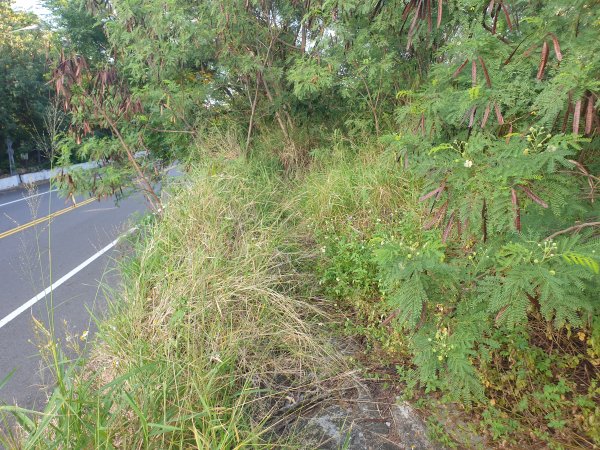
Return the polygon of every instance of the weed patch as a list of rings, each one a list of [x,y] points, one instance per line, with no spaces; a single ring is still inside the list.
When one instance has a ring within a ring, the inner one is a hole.
[[[228,449],[261,445],[266,422],[302,392],[318,390],[321,382],[339,372],[342,363],[315,328],[327,319],[324,312],[309,302],[312,288],[306,275],[297,271],[294,262],[304,257],[300,252],[292,253],[293,231],[275,207],[282,186],[275,176],[260,180],[260,167],[244,171],[234,164],[224,171],[201,170],[194,174],[191,181],[174,195],[161,220],[142,227],[134,245],[136,253],[124,267],[121,298],[112,304],[108,320],[99,322],[98,342],[88,363],[81,359],[79,366],[63,362],[66,372],[56,374],[60,381],[42,414],[33,414],[13,408],[3,408],[15,414],[30,448],[178,448],[190,446]]]

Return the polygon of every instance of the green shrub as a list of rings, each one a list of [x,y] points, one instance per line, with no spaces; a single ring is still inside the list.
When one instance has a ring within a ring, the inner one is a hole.
[[[412,366],[400,366],[401,379],[414,389],[418,385],[426,392],[440,391],[446,400],[463,402],[481,410],[482,425],[498,440],[513,440],[533,422],[543,431],[530,439],[548,442],[583,442],[576,430],[585,430],[589,439],[597,439],[593,424],[598,412],[590,406],[597,393],[597,353],[593,353],[592,319],[599,314],[595,298],[600,286],[600,243],[585,226],[578,233],[556,232],[574,223],[592,220],[597,204],[571,198],[586,187],[571,171],[582,143],[579,138],[532,129],[527,135],[513,136],[511,142],[479,134],[468,142],[443,145],[430,149],[428,140],[414,141],[409,169],[402,168],[402,150],[409,141],[384,138],[394,150],[400,148],[400,158],[392,151],[364,160],[359,152],[336,161],[327,161],[304,179],[300,190],[307,223],[317,226],[317,244],[321,257],[317,269],[324,291],[350,318],[345,331],[366,336],[369,342],[387,351],[392,360],[399,355],[412,354]],[[586,335],[585,348],[579,348],[577,338],[564,337],[568,330]],[[548,339],[563,342],[556,350],[547,346]],[[540,342],[539,329],[549,336]],[[476,155],[486,155],[476,167]],[[506,354],[513,361],[505,367]],[[523,144],[532,148],[524,153]]]

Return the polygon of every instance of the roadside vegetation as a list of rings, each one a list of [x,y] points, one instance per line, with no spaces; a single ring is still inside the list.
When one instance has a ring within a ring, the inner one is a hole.
[[[42,413],[29,416],[16,409],[21,434],[3,436],[5,446],[19,447],[21,438],[26,448],[235,448],[258,445],[265,440],[262,434],[282,420],[291,399],[307,392],[318,395],[328,383],[336,385],[343,375],[344,364],[320,330],[329,319],[320,305],[312,300],[314,280],[310,273],[300,269],[312,258],[299,244],[293,216],[285,217],[289,210],[281,209],[281,181],[262,164],[253,162],[248,168],[229,164],[226,170],[217,166],[198,169],[176,191],[160,221],[141,224],[137,235],[130,242],[134,255],[122,265],[123,285],[109,309],[109,318],[100,322],[97,341],[89,356],[82,357],[74,366],[62,351],[72,352],[77,348],[59,349],[48,332],[42,349],[49,366],[55,368],[58,385]]]
[[[49,96],[50,90],[45,77],[48,68],[46,54],[51,38],[51,33],[41,24],[41,20],[33,14],[13,11],[8,2],[0,2],[0,176],[31,170],[37,167],[47,167],[52,156],[46,151],[48,140],[44,120],[50,107]],[[10,162],[7,152],[9,142],[12,149],[14,162]]]
[[[65,48],[57,52],[52,81],[71,119],[71,131],[60,136],[59,162],[66,165],[73,154],[114,163],[61,181],[63,189],[104,195],[136,182],[156,211],[141,225],[123,268],[123,281],[90,353],[71,365],[54,355],[58,386],[41,415],[6,406],[21,427],[4,438],[15,447],[122,448],[229,448],[284,445],[290,437],[276,433],[301,391],[319,398],[345,384],[347,369],[359,369],[364,377],[382,379],[429,412],[437,437],[449,446],[458,446],[435,413],[449,403],[494,448],[597,448],[600,444],[600,316],[599,170],[600,6],[597,1],[372,1],[273,1],[167,2],[130,0],[86,3],[49,1],[57,15],[86,14],[102,26],[105,41],[95,48],[72,20],[63,22]],[[153,192],[156,163],[178,159],[187,176],[173,182],[166,202]],[[355,343],[352,361],[339,346],[346,341]],[[147,151],[142,161],[130,157],[138,148]]]

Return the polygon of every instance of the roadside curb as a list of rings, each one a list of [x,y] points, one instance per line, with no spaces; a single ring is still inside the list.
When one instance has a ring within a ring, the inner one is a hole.
[[[25,185],[32,184],[43,181],[46,181],[62,172],[67,172],[74,169],[89,169],[97,167],[101,164],[97,162],[85,162],[87,163],[76,164],[67,168],[48,169],[37,172],[11,176],[4,178],[0,178],[0,192],[10,190]]]

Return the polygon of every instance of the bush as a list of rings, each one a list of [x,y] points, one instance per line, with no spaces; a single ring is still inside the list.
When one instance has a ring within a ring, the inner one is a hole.
[[[446,400],[457,401],[482,409],[482,423],[498,439],[518,439],[532,423],[542,431],[529,438],[535,440],[585,443],[585,439],[595,439],[596,408],[598,361],[593,350],[595,331],[591,321],[599,314],[594,298],[600,283],[600,242],[583,227],[578,235],[555,231],[566,224],[592,217],[594,204],[564,202],[567,194],[542,184],[540,180],[548,180],[567,191],[582,189],[580,182],[562,168],[571,164],[565,159],[578,150],[568,137],[547,138],[544,132],[545,143],[532,154],[521,157],[539,160],[501,162],[508,157],[500,152],[496,163],[488,157],[483,168],[467,167],[462,159],[456,162],[451,155],[455,144],[429,151],[424,143],[421,158],[412,154],[413,167],[406,170],[388,153],[366,163],[359,157],[320,169],[306,178],[303,192],[308,222],[317,224],[317,237],[323,254],[318,272],[327,295],[352,315],[354,323],[346,330],[364,335],[394,358],[409,353],[412,357],[412,367],[400,364],[399,378],[414,386],[416,382],[427,392],[441,392]],[[490,177],[490,167],[496,167],[508,183],[531,181],[531,189],[519,193],[519,230],[515,230],[515,208],[498,178]],[[533,192],[550,192],[548,205]],[[535,143],[538,131],[522,139]],[[517,151],[519,143],[502,149],[507,152]],[[419,186],[424,186],[420,200],[414,197]],[[564,145],[563,151],[548,149],[550,145]]]

